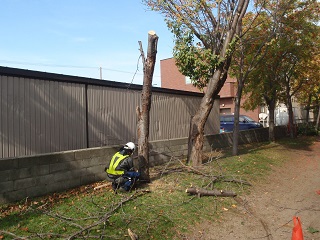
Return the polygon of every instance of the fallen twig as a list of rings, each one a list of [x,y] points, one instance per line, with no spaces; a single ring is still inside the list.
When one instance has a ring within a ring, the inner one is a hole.
[[[21,237],[13,233],[7,231],[1,230],[0,229],[0,233],[6,234],[11,236],[15,238],[14,239],[26,240],[29,238],[25,237]]]
[[[198,195],[199,197],[204,196],[213,196],[230,197],[235,197],[237,194],[232,191],[222,190],[212,189],[214,190],[208,190],[201,188],[189,187],[191,188],[186,189],[186,193],[190,194],[191,195]]]
[[[230,179],[224,179],[221,181],[226,182],[230,182],[239,183],[245,185],[252,186],[252,184],[244,180]]]
[[[134,240],[138,240],[138,235],[134,233],[131,229],[128,229],[128,233],[131,239]]]
[[[107,221],[112,215],[116,210],[123,206],[123,204],[131,200],[150,192],[149,190],[143,190],[141,191],[137,191],[117,204],[116,206],[106,213],[98,220],[90,225],[87,226],[82,228],[78,231],[69,236],[68,239],[71,240],[73,239],[84,232]]]
[[[110,186],[111,184],[111,182],[104,184],[94,187],[94,190],[97,190],[101,188]]]

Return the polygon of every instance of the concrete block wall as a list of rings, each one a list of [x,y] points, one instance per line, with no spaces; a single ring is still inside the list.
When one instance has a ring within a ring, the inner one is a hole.
[[[61,152],[14,158],[0,159],[0,203],[6,203],[23,199],[27,197],[34,197],[44,195],[50,193],[57,192],[105,179],[104,167],[107,165],[110,158],[120,147],[103,147]]]
[[[16,201],[31,197],[41,196],[50,193],[63,191],[75,187],[103,180],[107,177],[104,169],[108,164],[113,154],[118,150],[120,146],[112,146],[110,147],[102,147],[38,155],[15,158],[0,159],[0,203],[7,203]],[[150,142],[150,156],[149,161],[151,167],[163,164],[169,161],[174,157],[186,157],[188,150],[188,138],[183,138],[179,139],[174,139],[163,141],[158,141]],[[232,145],[232,133],[224,133],[215,135],[205,136],[204,151],[208,151],[228,147]],[[268,141],[268,128],[252,130],[240,131],[239,144]],[[276,127],[276,137],[279,138],[286,136],[286,128]]]

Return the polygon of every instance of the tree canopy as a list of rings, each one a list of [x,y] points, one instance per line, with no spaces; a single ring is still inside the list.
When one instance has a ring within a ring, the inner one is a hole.
[[[212,76],[216,69],[232,52],[235,40],[234,35],[230,36],[230,32],[226,29],[238,27],[234,21],[237,17],[237,3],[246,1],[209,1],[201,0],[197,1],[191,0],[145,0],[144,2],[153,10],[161,12],[164,16],[168,27],[174,35],[175,45],[173,51],[173,55],[176,61],[176,64],[182,74],[189,77],[194,85],[200,89],[206,87],[209,80]],[[231,37],[232,41],[227,45],[224,44],[225,39]]]
[[[175,46],[173,52],[177,65],[181,73],[189,77],[194,85],[201,89],[206,86],[205,93],[198,110],[194,116],[192,116],[188,150],[189,150],[188,159],[195,166],[202,164],[202,153],[204,134],[204,127],[213,105],[215,97],[218,95],[227,77],[227,73],[230,65],[234,47],[241,22],[249,3],[249,0],[237,0],[233,1],[221,0],[217,1],[207,0],[143,0],[153,10],[158,11],[164,15],[168,27],[173,33],[175,37]]]
[[[311,0],[304,1],[298,0],[292,0],[290,1],[264,1],[262,5],[264,22],[261,26],[256,29],[257,35],[268,36],[271,40],[265,46],[266,50],[263,61],[257,66],[250,76],[249,81],[245,90],[249,96],[246,101],[245,106],[249,109],[253,109],[265,103],[268,105],[270,112],[274,110],[276,102],[283,101],[290,108],[291,97],[298,92],[303,85],[307,84],[305,76],[306,72],[306,67],[312,60],[314,55],[319,54],[319,43],[316,39],[319,34],[319,27],[316,23],[319,19],[319,5],[317,1]],[[264,40],[257,38],[257,44]],[[246,56],[251,59],[251,53]]]

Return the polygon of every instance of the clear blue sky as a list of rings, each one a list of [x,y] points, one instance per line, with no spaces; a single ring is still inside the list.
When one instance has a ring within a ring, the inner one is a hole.
[[[28,0],[1,0],[0,26],[1,30],[0,45],[0,65],[11,67],[94,78],[100,79],[100,67],[102,67],[102,79],[123,82],[131,82],[142,85],[143,68],[140,59],[138,67],[137,65],[140,54],[138,41],[142,41],[145,54],[147,53],[148,35],[148,30],[154,30],[159,37],[157,59],[153,82],[154,86],[160,86],[160,60],[172,57],[173,40],[171,32],[167,29],[163,16],[156,12],[149,11],[139,0]],[[134,78],[137,67],[138,71]]]

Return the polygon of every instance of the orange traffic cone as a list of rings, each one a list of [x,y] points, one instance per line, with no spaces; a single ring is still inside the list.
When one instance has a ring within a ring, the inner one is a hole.
[[[295,216],[293,218],[294,225],[292,233],[292,240],[302,240],[304,239],[303,236],[302,228],[300,218]]]

